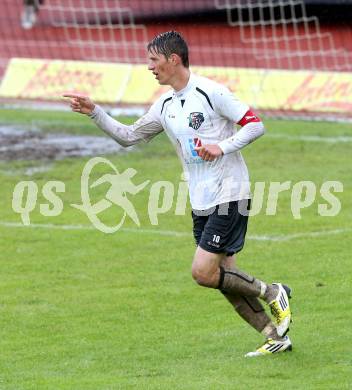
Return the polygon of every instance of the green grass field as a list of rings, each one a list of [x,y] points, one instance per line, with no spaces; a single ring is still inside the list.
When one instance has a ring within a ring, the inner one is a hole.
[[[265,208],[250,221],[246,246],[238,257],[239,267],[267,281],[284,281],[294,289],[292,304],[294,319],[290,334],[294,347],[293,352],[265,358],[245,359],[244,354],[262,343],[262,337],[240,320],[218,291],[199,287],[192,281],[190,269],[194,248],[188,204],[187,215],[175,215],[175,207],[159,217],[158,226],[150,225],[147,208],[150,186],[158,180],[170,181],[176,185],[180,181],[181,166],[165,135],[161,135],[148,144],[139,146],[132,152],[106,156],[121,171],[130,167],[138,170],[133,182],[151,181],[147,188],[131,198],[141,221],[140,229],[127,217],[124,228],[113,234],[105,234],[92,228],[87,216],[69,204],[80,203],[80,175],[88,157],[51,161],[27,160],[0,161],[1,197],[0,232],[0,390],[70,389],[74,390],[145,389],[352,389],[351,309],[352,189],[351,124],[266,120],[267,134],[243,151],[253,182],[286,182],[312,181],[317,187],[317,196],[313,205],[301,211],[302,219],[293,219],[290,206],[291,190],[280,193],[277,215],[265,216]],[[59,194],[63,202],[63,212],[54,218],[41,215],[39,204],[47,202],[40,192],[36,207],[30,215],[31,227],[20,227],[21,217],[11,209],[14,186],[21,180],[33,180],[40,190],[48,180],[64,181],[65,193]],[[87,118],[71,113],[0,110],[0,123],[13,125],[18,128],[38,127],[44,132],[102,135]],[[326,180],[341,181],[344,191],[336,194],[342,205],[340,213],[334,217],[323,217],[318,214],[318,203],[326,203],[318,191]],[[119,209],[113,207],[101,216],[106,224],[115,225],[121,216]],[[95,201],[103,198],[108,187],[102,186],[94,195]],[[28,168],[47,166],[47,170],[28,175]],[[99,167],[97,175],[104,173],[107,168]]]

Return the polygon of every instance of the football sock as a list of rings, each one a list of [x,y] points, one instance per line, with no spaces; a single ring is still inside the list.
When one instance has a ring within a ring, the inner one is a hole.
[[[238,295],[231,295],[221,291],[226,298],[232,305],[236,311],[241,317],[256,330],[261,333],[266,329],[267,332],[270,324],[276,329],[272,323],[270,317],[266,313],[263,307],[258,299],[254,297],[246,297]]]
[[[270,321],[271,322],[267,324],[261,332],[265,337],[267,339],[272,338],[270,339],[281,341],[285,338],[279,336],[277,332],[277,330],[274,324]]]
[[[264,294],[263,293],[263,298],[267,304],[273,301],[276,297],[278,293],[278,287],[275,285],[267,285],[267,288]]]
[[[233,295],[239,295],[249,297],[259,297],[265,299],[265,295],[268,295],[268,287],[270,291],[270,289],[268,285],[236,268],[230,269],[225,269],[220,266],[220,276],[218,288],[226,293]]]

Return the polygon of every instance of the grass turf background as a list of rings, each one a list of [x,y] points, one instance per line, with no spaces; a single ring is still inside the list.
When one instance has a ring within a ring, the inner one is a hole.
[[[253,181],[289,181],[312,180],[319,188],[325,180],[339,180],[345,185],[343,193],[336,194],[342,203],[341,211],[337,217],[320,217],[317,212],[318,203],[325,203],[319,192],[315,204],[302,211],[302,220],[293,219],[290,207],[290,190],[279,195],[278,214],[266,217],[264,210],[250,221],[246,246],[238,257],[239,267],[267,281],[285,280],[294,290],[292,305],[294,320],[290,334],[295,347],[293,352],[260,359],[246,359],[242,356],[261,342],[262,338],[233,314],[232,308],[217,291],[197,287],[189,274],[194,250],[189,212],[184,216],[174,216],[174,208],[159,217],[159,226],[150,226],[147,207],[150,186],[132,199],[141,221],[141,230],[122,230],[110,236],[95,230],[61,230],[49,228],[23,228],[0,225],[0,390],[35,389],[248,389],[284,387],[288,389],[351,389],[352,356],[350,343],[351,305],[351,173],[350,142],[333,142],[332,137],[352,136],[351,124],[265,120],[268,134],[243,151]],[[49,170],[29,176],[25,175],[26,168],[49,163],[41,161],[0,162],[1,196],[0,222],[20,222],[20,217],[11,209],[12,193],[17,181],[34,180],[40,189],[47,180],[65,181],[66,191],[61,195],[65,209],[59,217],[47,218],[39,214],[39,203],[46,201],[39,195],[38,205],[30,217],[33,224],[90,225],[87,217],[69,203],[80,203],[80,176],[87,157],[51,162]],[[120,172],[129,167],[138,170],[134,182],[169,180],[175,184],[179,182],[181,167],[165,135],[161,135],[149,144],[139,146],[134,152],[108,156]],[[0,123],[15,124],[20,128],[39,128],[44,131],[84,134],[100,134],[87,118],[69,113],[0,110]],[[317,236],[305,236],[278,242],[249,239],[255,235],[288,235],[298,233],[337,230],[341,232]],[[185,236],[166,236],[146,231],[155,229],[190,233]],[[113,224],[119,216],[119,209],[104,213],[104,222]],[[105,195],[107,188],[103,186],[95,195],[97,200]],[[323,140],[309,141],[301,136],[319,136]],[[127,219],[124,227],[134,228],[134,223]]]

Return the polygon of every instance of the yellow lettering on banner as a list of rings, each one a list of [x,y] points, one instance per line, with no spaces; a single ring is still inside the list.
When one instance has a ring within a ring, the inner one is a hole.
[[[302,81],[288,98],[285,103],[287,106],[292,107],[293,110],[301,110],[303,109],[315,111],[339,111],[352,112],[352,75],[349,73],[327,73],[320,72],[316,73],[308,73]]]
[[[0,87],[0,96],[5,97],[48,100],[49,99],[60,100],[63,92],[74,91],[89,95],[96,102],[115,104],[120,102],[126,104],[139,104],[150,105],[159,97],[171,88],[167,86],[160,86],[148,69],[146,65],[137,65],[68,61],[24,59],[13,59],[8,66],[7,70]],[[231,90],[242,100],[246,102],[253,108],[272,110],[300,110],[330,112],[352,112],[352,74],[345,72],[294,71],[282,70],[214,67],[198,67],[191,69],[194,73],[207,77],[227,86]]]
[[[282,109],[295,111],[300,110],[334,112],[351,112],[352,108],[352,73],[334,72],[284,71],[276,70],[250,69],[220,68],[212,68],[200,67],[195,69],[197,73],[208,77],[225,85],[233,91],[242,100],[249,103],[251,106],[263,109]]]
[[[0,96],[31,99],[55,100],[59,100],[64,92],[70,91],[89,95],[95,100],[101,102],[116,102],[119,95],[122,95],[121,88],[125,88],[127,83],[126,79],[130,65],[120,64],[110,64],[74,61],[18,59],[13,59],[9,66],[0,89]]]

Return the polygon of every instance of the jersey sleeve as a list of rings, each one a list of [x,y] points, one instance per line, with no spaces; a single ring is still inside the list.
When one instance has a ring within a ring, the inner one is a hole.
[[[132,125],[125,125],[108,115],[100,106],[96,105],[91,115],[90,116],[96,125],[121,145],[125,147],[135,144],[141,141],[147,142],[149,141],[158,134],[164,130],[160,122],[160,116],[157,115],[157,104],[155,104],[140,118]]]
[[[238,123],[244,116],[249,109],[248,105],[241,102],[229,89],[224,86],[218,85],[213,92],[213,96],[214,108],[217,113],[222,116],[233,122]]]
[[[160,102],[156,101],[150,108],[147,113],[140,118],[132,125],[132,129],[135,135],[146,142],[148,142],[158,134],[163,131],[163,128],[160,119],[160,108],[159,110]]]

